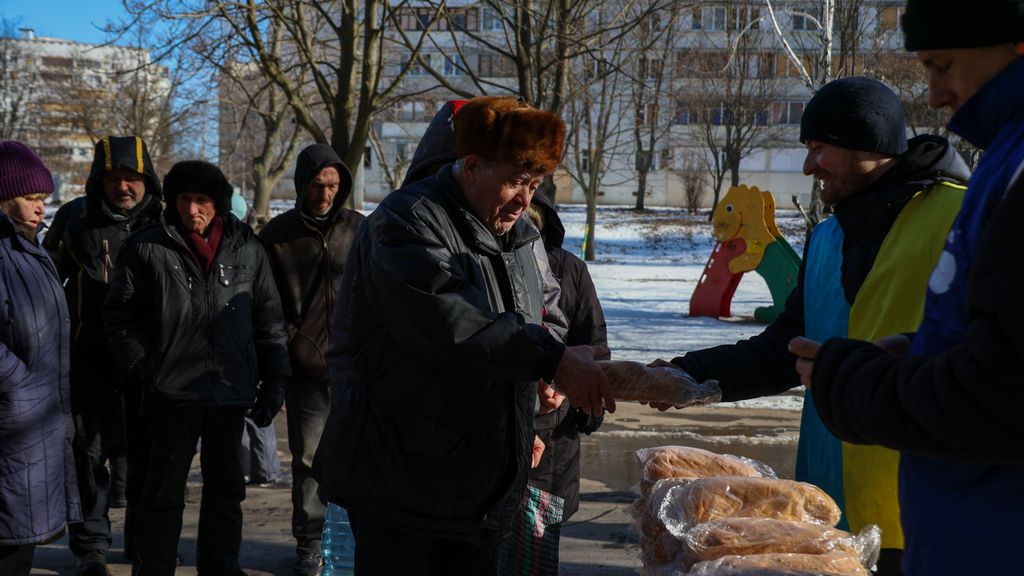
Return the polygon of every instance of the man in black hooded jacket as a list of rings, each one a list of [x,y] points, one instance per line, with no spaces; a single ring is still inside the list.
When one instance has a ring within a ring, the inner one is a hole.
[[[158,220],[161,207],[161,189],[145,142],[137,136],[106,136],[97,143],[85,195],[63,205],[56,213],[44,241],[64,283],[71,314],[71,391],[75,428],[74,451],[83,506],[83,523],[69,525],[69,546],[79,559],[78,575],[106,575],[106,555],[111,543],[111,527],[108,510],[112,473],[120,452],[125,448],[126,424],[128,429],[128,505],[125,522],[125,555],[131,557],[134,525],[148,454],[148,438],[145,427],[139,423],[138,396],[130,393],[133,386],[125,386],[104,335],[100,310],[113,274],[113,265],[124,242],[135,231]]]
[[[281,298],[288,335],[293,377],[286,390],[289,449],[292,455],[292,533],[296,541],[297,559],[294,573],[298,576],[315,576],[319,571],[325,509],[317,494],[318,484],[310,468],[330,409],[325,353],[331,341],[334,302],[356,230],[365,217],[343,206],[352,191],[352,176],[332,148],[324,144],[313,144],[301,151],[297,159],[294,179],[297,198],[294,208],[272,219],[259,235],[267,250]]]

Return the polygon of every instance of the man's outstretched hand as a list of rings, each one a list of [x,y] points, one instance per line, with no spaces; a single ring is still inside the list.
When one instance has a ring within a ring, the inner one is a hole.
[[[594,359],[597,356],[602,356],[608,353],[607,347],[601,346],[595,347],[583,345],[567,347],[555,374],[554,383],[558,390],[567,396],[572,407],[580,407],[587,413],[601,415],[606,408],[609,412],[615,412],[615,402],[610,392],[604,372]]]

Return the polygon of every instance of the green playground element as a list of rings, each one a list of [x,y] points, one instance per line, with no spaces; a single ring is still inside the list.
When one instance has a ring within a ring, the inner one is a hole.
[[[765,281],[769,289],[773,302],[771,306],[759,307],[755,309],[755,320],[767,323],[772,323],[784,309],[785,302],[792,290],[796,287],[800,262],[800,258],[784,238],[780,236],[766,247],[762,261],[755,270]]]
[[[719,243],[724,244],[739,239],[744,241],[745,250],[740,254],[732,257],[728,263],[729,272],[737,276],[753,270],[762,277],[768,286],[773,301],[771,306],[756,308],[754,318],[761,322],[772,323],[784,308],[785,300],[796,285],[800,264],[800,257],[782,235],[775,222],[775,203],[772,193],[743,185],[731,188],[716,207],[713,217],[714,233]],[[728,310],[731,293],[724,292],[720,294],[700,294],[702,300],[710,301],[721,297],[718,309]]]

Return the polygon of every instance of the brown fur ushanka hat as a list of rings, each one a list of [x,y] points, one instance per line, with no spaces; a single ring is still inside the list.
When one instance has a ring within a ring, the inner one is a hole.
[[[548,174],[554,171],[561,159],[566,128],[564,122],[555,114],[537,109],[512,97],[485,96],[474,98],[466,102],[454,117],[455,157],[460,158],[473,154],[488,160],[506,162],[524,167],[531,172]]]

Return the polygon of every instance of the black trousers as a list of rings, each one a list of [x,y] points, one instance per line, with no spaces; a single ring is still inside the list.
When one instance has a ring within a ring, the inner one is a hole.
[[[83,522],[68,525],[69,547],[74,554],[80,557],[90,552],[107,553],[112,540],[108,506],[111,483],[111,474],[107,467],[108,462],[113,469],[115,454],[124,438],[122,401],[120,395],[111,391],[97,396],[84,399],[74,417],[75,433],[72,445],[78,476],[78,482],[83,508]]]
[[[145,486],[150,456],[151,442],[148,420],[140,414],[141,398],[137,390],[132,390],[124,394],[124,416],[126,441],[125,454],[127,460],[125,495],[127,501],[124,526],[124,554],[134,565],[138,562],[135,545],[143,493]]]
[[[197,571],[200,575],[235,576],[241,573],[238,557],[241,542],[242,522],[241,504],[245,496],[245,486],[239,455],[245,409],[234,407],[213,408],[187,407],[147,415],[151,437],[149,467],[137,527],[135,545],[139,562],[134,573],[138,576],[173,576],[176,566],[176,551],[181,532],[185,489],[190,467],[198,441],[202,439],[200,456],[203,484],[197,540]]]
[[[349,519],[355,542],[355,576],[371,576],[387,574],[400,574],[404,576],[447,576],[455,574],[462,576],[496,576],[500,540],[495,532],[486,534],[481,543],[474,545],[463,541],[410,533],[390,528],[350,512]],[[400,543],[400,553],[396,553],[396,543]]]
[[[34,554],[35,544],[26,544],[28,545],[6,546],[0,546],[0,576],[28,576],[31,571],[33,558]]]

